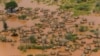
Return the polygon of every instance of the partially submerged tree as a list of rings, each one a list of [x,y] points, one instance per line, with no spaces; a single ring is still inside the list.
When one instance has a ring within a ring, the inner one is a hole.
[[[4,20],[3,23],[3,27],[5,32],[8,28],[8,26],[6,22]]]
[[[5,9],[9,12],[13,13],[15,8],[18,6],[16,2],[15,1],[11,1],[5,4]]]

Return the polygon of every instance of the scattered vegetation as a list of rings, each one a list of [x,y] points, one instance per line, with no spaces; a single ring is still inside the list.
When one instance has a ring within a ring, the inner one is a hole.
[[[29,45],[21,45],[17,48],[20,50],[26,52],[27,49],[38,49],[43,50],[45,47],[45,49],[49,49],[53,47],[54,46],[48,45],[50,46],[44,46],[44,47],[39,45],[31,44]]]
[[[55,1],[50,0],[44,0],[45,1],[40,0],[36,0],[37,2],[41,2],[45,3],[59,6],[59,7],[62,11],[63,10],[69,11],[67,10],[73,11],[75,16],[86,14],[90,14],[92,12],[100,13],[100,0],[63,0],[57,1],[53,0]],[[48,2],[46,1],[50,1]],[[52,1],[52,4],[51,2]]]

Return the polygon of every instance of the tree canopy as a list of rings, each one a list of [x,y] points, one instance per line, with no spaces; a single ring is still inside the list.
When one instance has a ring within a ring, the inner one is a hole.
[[[16,2],[15,1],[11,1],[5,4],[5,9],[13,8],[11,9],[13,9],[17,7],[18,6]]]

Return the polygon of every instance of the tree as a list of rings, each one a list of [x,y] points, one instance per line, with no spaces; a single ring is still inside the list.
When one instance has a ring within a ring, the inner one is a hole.
[[[5,31],[6,31],[8,27],[6,22],[4,20],[3,23],[3,27]]]
[[[12,13],[13,13],[15,8],[18,6],[16,2],[15,1],[11,1],[5,4],[5,9],[11,12]]]

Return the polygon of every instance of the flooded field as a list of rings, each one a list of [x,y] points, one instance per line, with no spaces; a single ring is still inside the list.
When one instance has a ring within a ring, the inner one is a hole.
[[[4,12],[0,14],[0,56],[100,56],[100,16],[98,15],[93,14],[77,16],[73,16],[73,15],[74,14],[69,11],[61,11],[59,10],[57,5],[49,5],[42,3],[37,3],[36,1],[28,0],[22,0],[20,1],[18,0],[18,7],[19,7],[23,8],[15,13],[5,13],[5,11],[3,6],[1,4],[0,9],[1,10],[3,10]]]

